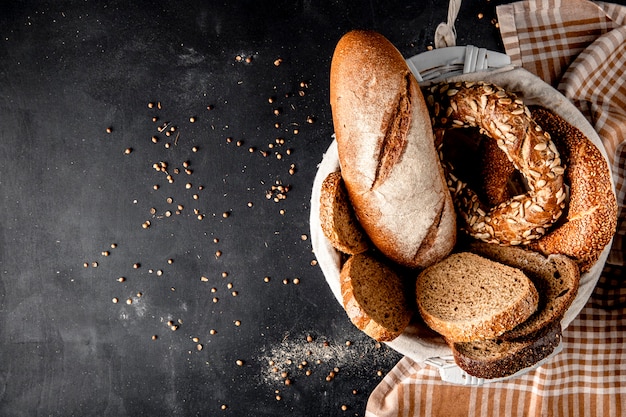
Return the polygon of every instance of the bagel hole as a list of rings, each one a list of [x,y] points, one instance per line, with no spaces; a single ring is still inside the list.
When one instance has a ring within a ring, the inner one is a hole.
[[[463,128],[449,129],[444,133],[442,151],[444,160],[450,163],[454,170],[454,174],[476,192],[481,201],[488,201],[483,175],[484,165],[490,163],[482,156],[485,152],[485,141],[495,140],[481,133],[478,128]],[[519,171],[513,170],[512,174],[506,180],[507,189],[501,201],[491,201],[494,206],[514,196],[527,193],[528,189],[526,181]],[[504,152],[498,149],[499,157],[506,159]]]

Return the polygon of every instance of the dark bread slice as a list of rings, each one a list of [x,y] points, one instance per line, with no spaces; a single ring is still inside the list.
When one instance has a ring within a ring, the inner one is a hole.
[[[470,245],[470,251],[493,260],[522,270],[533,282],[539,293],[539,303],[538,310],[529,319],[512,330],[507,332],[500,336],[504,340],[519,340],[525,338],[533,338],[534,334],[556,322],[560,321],[567,310],[577,295],[580,277],[579,269],[575,261],[564,255],[556,255],[544,256],[537,252],[518,247],[504,246],[477,242]]]
[[[454,253],[442,261],[427,268],[418,276],[416,284],[416,298],[419,311],[426,324],[450,341],[463,342],[492,339],[514,328],[525,321],[536,311],[538,303],[538,294],[533,284],[521,270],[502,264],[469,252]]]
[[[340,274],[341,288],[344,309],[354,325],[372,338],[379,341],[389,341],[394,339],[402,333],[411,320],[413,313],[408,302],[401,277],[385,263],[368,253],[362,253],[350,257],[343,266]]]
[[[368,239],[357,219],[350,201],[340,172],[336,171],[329,174],[322,183],[320,199],[320,217],[321,227],[324,234],[329,240],[332,246],[343,253],[352,255],[364,252],[369,248]]]
[[[560,343],[562,337],[561,324],[557,321],[536,335],[535,339],[513,340],[494,339],[476,342],[449,343],[453,353],[456,364],[468,374],[479,378],[490,379],[508,377],[525,368],[530,367],[549,356]]]

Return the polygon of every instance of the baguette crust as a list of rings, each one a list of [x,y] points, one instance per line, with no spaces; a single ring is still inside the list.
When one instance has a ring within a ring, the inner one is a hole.
[[[415,79],[398,50],[383,35],[368,31],[352,31],[343,36],[337,45],[332,59],[330,79],[330,100],[342,174],[348,194],[360,223],[374,245],[389,258],[401,265],[413,268],[427,266],[441,259],[451,251],[456,241],[456,225],[452,202],[435,148],[431,124],[422,94]]]

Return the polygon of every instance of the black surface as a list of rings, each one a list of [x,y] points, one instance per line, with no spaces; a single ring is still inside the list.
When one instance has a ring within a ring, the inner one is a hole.
[[[311,252],[308,223],[310,190],[316,167],[331,139],[332,127],[328,96],[329,65],[334,46],[342,34],[353,28],[374,28],[388,37],[407,56],[427,50],[437,25],[446,19],[447,2],[391,1],[387,2],[307,1],[115,1],[35,1],[3,2],[0,30],[0,416],[301,416],[364,415],[368,395],[401,356],[356,331],[331,293]],[[464,1],[457,27],[460,43],[502,50],[494,21],[495,1]],[[290,189],[278,203],[265,196],[277,180]],[[165,160],[174,183],[151,166]],[[165,121],[178,128],[169,138],[156,128]],[[182,213],[164,217],[182,203]],[[339,370],[330,382],[325,379],[336,366]],[[148,102],[161,103],[163,108],[148,109]],[[184,174],[184,161],[190,162],[191,175]],[[174,332],[166,323],[171,320],[179,326]],[[206,216],[199,221],[193,209]]]

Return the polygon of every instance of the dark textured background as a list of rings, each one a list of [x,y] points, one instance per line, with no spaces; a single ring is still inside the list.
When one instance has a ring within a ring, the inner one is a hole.
[[[333,133],[328,97],[329,65],[335,43],[348,29],[373,28],[388,37],[408,57],[431,46],[436,26],[447,17],[446,1],[149,1],[15,1],[1,4],[0,23],[0,416],[323,416],[364,415],[368,395],[401,356],[356,331],[331,293],[311,252],[308,223],[310,191],[316,169]],[[459,42],[501,51],[500,37],[494,23],[496,1],[464,1],[457,26]],[[290,189],[278,204],[265,196],[278,181]],[[169,138],[155,128],[165,121],[178,128]],[[174,183],[151,166],[165,160]],[[184,206],[180,214],[164,215],[179,204]],[[148,102],[162,102],[162,109],[148,109]],[[340,369],[330,382],[325,379],[334,368]],[[184,161],[190,162],[191,175],[184,174]],[[193,209],[206,216],[199,221]],[[286,371],[292,385],[284,385]],[[167,321],[179,326],[172,332]]]

